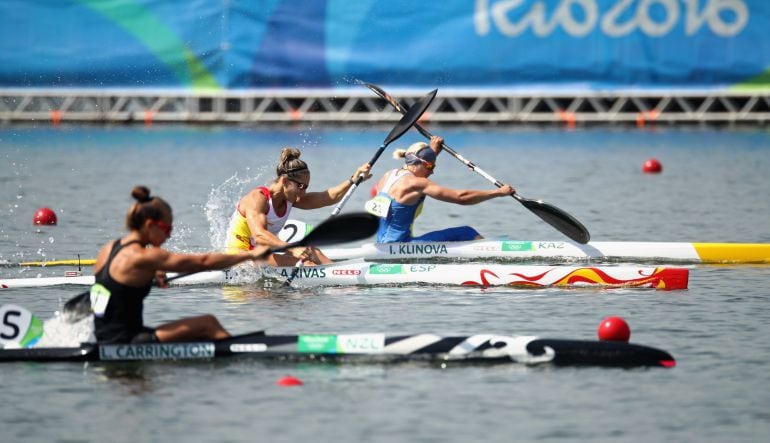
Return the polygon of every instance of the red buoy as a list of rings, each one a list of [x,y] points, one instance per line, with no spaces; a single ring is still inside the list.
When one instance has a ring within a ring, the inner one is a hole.
[[[57,225],[57,218],[55,212],[49,208],[43,207],[36,211],[33,217],[33,225]]]
[[[300,386],[304,384],[299,378],[292,376],[284,376],[276,382],[278,386]]]
[[[601,323],[598,329],[598,336],[601,341],[617,341],[628,342],[630,338],[630,328],[626,322],[622,317],[612,316],[610,317],[606,317]]]
[[[376,186],[377,185],[375,185],[371,187],[370,191],[370,195],[371,197],[375,197],[378,193]]]
[[[644,173],[653,174],[662,173],[662,165],[658,160],[654,158],[650,158],[643,163],[642,170]]]

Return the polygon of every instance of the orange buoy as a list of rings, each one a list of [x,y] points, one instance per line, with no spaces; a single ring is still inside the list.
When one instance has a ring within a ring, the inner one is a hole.
[[[642,171],[649,174],[651,173],[656,174],[662,172],[662,165],[658,160],[654,158],[650,158],[644,162],[642,167]]]
[[[57,217],[54,211],[47,207],[43,207],[36,211],[33,217],[33,225],[57,225]]]
[[[622,317],[614,316],[606,317],[601,323],[598,329],[598,336],[601,341],[617,341],[628,342],[630,338],[630,328],[626,322]]]
[[[304,384],[299,378],[292,376],[285,376],[281,378],[275,383],[279,386],[300,386]]]

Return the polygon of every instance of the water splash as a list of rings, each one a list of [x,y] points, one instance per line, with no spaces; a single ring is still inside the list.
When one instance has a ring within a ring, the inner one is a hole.
[[[75,323],[66,323],[58,311],[55,316],[45,321],[43,325],[44,329],[44,334],[34,347],[76,347],[85,342],[95,342],[94,327],[93,316],[89,316]]]
[[[247,168],[245,173],[246,177],[241,177],[237,172],[227,179],[221,184],[212,188],[204,208],[209,225],[209,238],[212,248],[218,250],[224,250],[226,243],[226,234],[230,219],[239,200],[248,190],[265,182],[265,166],[254,173],[250,173],[251,168]]]

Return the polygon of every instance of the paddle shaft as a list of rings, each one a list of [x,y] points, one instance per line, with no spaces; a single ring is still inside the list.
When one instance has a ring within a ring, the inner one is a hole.
[[[339,214],[342,208],[347,202],[350,198],[355,190],[363,180],[365,177],[364,173],[359,175],[356,179],[343,197],[333,210],[331,216],[335,216]],[[368,163],[371,168],[376,162],[384,151],[387,146],[384,142],[378,149],[375,154],[372,158]]]

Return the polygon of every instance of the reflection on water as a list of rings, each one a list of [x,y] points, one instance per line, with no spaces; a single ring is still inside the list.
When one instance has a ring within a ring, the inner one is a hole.
[[[227,301],[236,304],[248,303],[248,302],[253,299],[267,298],[272,296],[270,289],[253,286],[240,286],[226,285],[221,288],[222,297]]]
[[[244,304],[257,299],[274,299],[278,300],[283,299],[302,298],[317,295],[324,292],[324,287],[311,287],[305,288],[293,286],[282,286],[279,281],[278,284],[272,284],[267,287],[260,286],[260,283],[249,285],[226,285],[221,287],[221,292],[224,299],[230,303],[239,304]]]
[[[100,375],[102,379],[121,388],[125,389],[125,394],[130,395],[142,395],[156,391],[158,387],[151,372],[151,364],[143,362],[110,362],[106,363],[92,363],[94,372]]]

